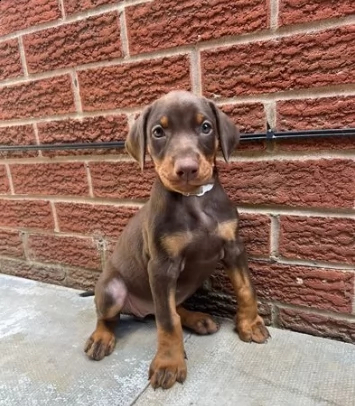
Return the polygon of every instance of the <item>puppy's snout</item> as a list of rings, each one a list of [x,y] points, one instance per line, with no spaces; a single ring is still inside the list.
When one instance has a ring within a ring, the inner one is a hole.
[[[182,180],[188,181],[193,179],[197,177],[199,167],[197,159],[188,157],[184,157],[186,158],[181,158],[177,160],[176,159],[174,170],[175,170],[175,174]]]

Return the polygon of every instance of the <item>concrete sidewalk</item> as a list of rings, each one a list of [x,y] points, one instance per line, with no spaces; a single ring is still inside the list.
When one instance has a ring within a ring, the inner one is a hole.
[[[267,406],[328,405],[355,406],[355,346],[343,343],[270,328],[272,338],[266,345],[248,344],[241,342],[233,331],[233,325],[225,320],[221,329],[216,335],[203,337],[187,334],[185,347],[188,357],[188,378],[184,385],[176,385],[169,391],[154,391],[148,386],[147,375],[149,365],[155,351],[155,327],[153,322],[143,323],[124,318],[118,333],[118,343],[113,354],[99,362],[89,361],[83,352],[84,342],[94,328],[95,320],[93,298],[80,298],[77,291],[17,278],[0,275],[0,405],[8,406],[45,405],[51,406],[74,405],[117,406],[133,405],[200,405]]]

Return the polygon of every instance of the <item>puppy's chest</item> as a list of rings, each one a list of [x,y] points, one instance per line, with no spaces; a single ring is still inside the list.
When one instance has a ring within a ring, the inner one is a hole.
[[[216,217],[210,216],[204,213],[200,213],[198,219],[191,223],[183,230],[176,231],[165,235],[162,239],[162,244],[164,248],[170,256],[175,257],[181,256],[188,260],[202,262],[208,261],[220,256],[224,243],[235,238],[237,223],[235,219],[224,221],[217,219]]]

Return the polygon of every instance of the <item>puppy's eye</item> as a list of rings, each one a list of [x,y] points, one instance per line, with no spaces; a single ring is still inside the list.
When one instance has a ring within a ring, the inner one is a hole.
[[[212,130],[212,126],[208,121],[204,121],[201,126],[201,132],[204,134],[209,135]]]
[[[155,138],[161,138],[165,136],[165,134],[163,128],[159,125],[155,126],[152,130],[152,133]]]

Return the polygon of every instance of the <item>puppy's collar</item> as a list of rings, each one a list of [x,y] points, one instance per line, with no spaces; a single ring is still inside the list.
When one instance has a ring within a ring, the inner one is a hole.
[[[210,191],[214,187],[214,183],[210,184],[203,185],[196,190],[196,192],[186,193],[181,193],[185,196],[198,196],[198,197],[202,196],[206,193]]]

